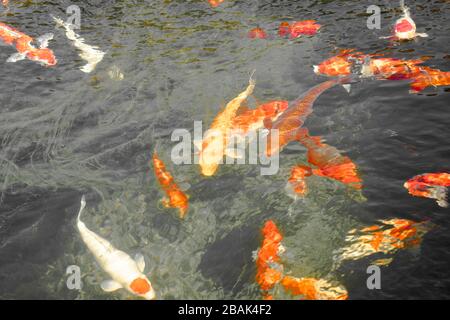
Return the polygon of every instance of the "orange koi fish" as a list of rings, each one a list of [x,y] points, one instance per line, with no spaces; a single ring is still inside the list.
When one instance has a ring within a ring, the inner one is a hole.
[[[339,76],[347,76],[353,74],[353,66],[355,63],[362,63],[365,56],[360,52],[355,52],[354,49],[345,49],[340,51],[337,55],[328,59],[324,61],[318,65],[313,65],[314,72],[319,75],[334,77]]]
[[[28,58],[29,60],[38,62],[42,65],[47,66],[53,66],[57,64],[57,61],[53,51],[47,48],[49,40],[53,39],[53,34],[49,33],[40,37],[35,40],[29,36],[5,24],[0,22],[0,39],[7,44],[16,47],[17,52],[7,59],[7,62],[16,62]],[[37,48],[31,43],[35,41],[39,47]]]
[[[267,37],[267,36],[266,32],[261,28],[258,27],[253,29],[248,32],[248,38],[253,39],[266,39]]]
[[[265,224],[262,230],[263,240],[262,244],[256,255],[256,265],[257,269],[256,280],[264,294],[265,298],[269,298],[267,291],[274,287],[278,283],[282,280],[282,268],[280,256],[285,250],[281,243],[283,238],[279,230],[276,225],[272,220],[268,220]]]
[[[225,1],[226,0],[208,0],[208,1],[211,6],[212,7],[214,8],[219,6],[221,3]]]
[[[288,101],[282,100],[275,100],[263,104],[259,106],[255,109],[242,111],[236,116],[232,122],[231,129],[242,132],[244,135],[252,131],[256,131],[259,129],[264,128],[264,124],[268,121],[275,121],[288,107]]]
[[[442,207],[448,207],[448,203],[447,198],[448,187],[450,187],[450,173],[427,173],[420,175],[416,176],[406,182],[403,186],[408,190],[409,194],[419,197],[431,198],[436,200],[438,205]]]
[[[401,2],[401,7],[403,11],[403,15],[395,22],[394,29],[394,35],[387,37],[380,37],[380,38],[396,40],[398,41],[415,39],[417,37],[428,37],[427,33],[416,33],[416,25],[410,16],[410,12],[409,8],[405,5],[403,0]]]
[[[306,177],[314,175],[329,178],[338,181],[358,190],[362,189],[362,179],[359,177],[355,163],[348,156],[342,156],[337,149],[322,142],[320,137],[312,137],[307,134],[307,129],[303,129],[297,140],[307,148],[307,157],[310,164],[318,168],[313,168],[309,166],[301,165],[293,166],[286,188],[287,194],[295,199],[299,196],[304,196],[307,192]]]
[[[346,83],[348,79],[336,79],[327,81],[317,85],[305,93],[303,97],[299,98],[289,107],[286,110],[275,122],[266,121],[265,126],[269,129],[274,129],[278,130],[279,139],[277,145],[272,146],[272,133],[269,133],[267,142],[266,155],[269,157],[282,150],[285,145],[292,141],[297,139],[298,129],[302,127],[307,118],[313,111],[313,105],[315,101],[322,93],[336,85]]]
[[[281,37],[290,36],[290,40],[304,35],[315,35],[322,26],[314,20],[305,20],[303,21],[298,21],[291,24],[287,22],[282,22],[279,27],[279,31],[278,33]]]
[[[202,142],[197,144],[196,145],[199,150],[199,164],[201,168],[201,173],[206,176],[210,176],[214,175],[226,152],[228,143],[228,135],[234,119],[236,117],[238,110],[243,102],[252,94],[255,87],[255,83],[253,79],[250,78],[248,88],[237,97],[228,103],[223,111],[218,114],[214,120],[210,128],[207,132]]]
[[[340,286],[334,286],[327,281],[322,279],[308,278],[298,278],[287,276],[280,282],[286,291],[295,296],[302,296],[303,300],[348,300],[348,292],[344,287]]]
[[[389,220],[379,220],[384,225],[375,225],[358,230],[354,229],[349,232],[345,240],[349,245],[337,251],[337,255],[335,256],[335,260],[338,264],[345,260],[356,260],[378,253],[389,254],[393,254],[400,249],[404,249],[419,246],[422,240],[423,235],[431,229],[427,222],[416,222],[405,219],[393,219]]]
[[[444,72],[439,70],[426,67],[422,67],[421,72],[416,75],[412,78],[413,80],[410,86],[410,90],[413,94],[421,91],[430,86],[438,87],[439,86],[450,86],[450,72]]]
[[[162,160],[158,158],[156,151],[153,156],[153,164],[155,175],[159,182],[167,197],[162,200],[164,207],[169,208],[178,208],[180,218],[184,218],[185,214],[187,213],[188,207],[188,197],[179,187],[175,182],[173,177],[167,170]]]

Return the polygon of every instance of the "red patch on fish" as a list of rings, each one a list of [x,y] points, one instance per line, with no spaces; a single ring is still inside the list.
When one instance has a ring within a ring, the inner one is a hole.
[[[395,28],[395,32],[408,32],[413,30],[414,29],[414,25],[411,24],[408,20],[409,19],[403,19],[396,23]]]
[[[151,290],[151,286],[146,279],[140,278],[138,278],[134,280],[133,281],[130,285],[131,290],[135,293],[138,294],[144,294],[150,291]]]

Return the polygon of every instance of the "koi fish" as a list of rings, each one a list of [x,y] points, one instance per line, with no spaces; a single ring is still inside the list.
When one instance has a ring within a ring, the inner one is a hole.
[[[7,44],[15,47],[18,52],[8,57],[7,62],[15,62],[20,61],[26,58],[32,61],[35,61],[44,66],[53,66],[57,64],[57,60],[52,50],[48,48],[47,49],[49,41],[53,39],[53,34],[49,33],[43,35],[35,40],[31,37],[1,22],[0,23],[0,39]],[[37,48],[31,43],[33,42],[37,43]]]
[[[256,268],[257,266],[256,281],[263,292],[263,296],[267,299],[271,299],[267,291],[273,288],[277,283],[281,281],[283,276],[280,256],[285,250],[281,243],[283,237],[273,220],[267,220],[262,230],[263,242],[256,254]]]
[[[401,17],[395,22],[394,29],[394,35],[387,37],[379,37],[382,39],[390,39],[399,41],[406,40],[411,40],[417,37],[428,37],[427,33],[416,33],[416,25],[410,16],[410,12],[409,8],[405,5],[403,0],[400,2],[403,13],[402,17]]]
[[[358,230],[354,229],[348,232],[345,240],[349,245],[335,252],[334,260],[338,265],[345,260],[356,260],[378,253],[389,254],[393,254],[399,250],[419,246],[425,233],[429,231],[431,226],[426,222],[416,222],[405,219],[392,219],[390,220],[379,220],[383,225],[375,225]]]
[[[288,101],[282,100],[275,100],[263,104],[252,110],[245,110],[240,112],[234,119],[231,127],[233,130],[242,132],[244,135],[250,132],[260,129],[264,128],[264,123],[269,120],[274,121],[288,108]]]
[[[419,197],[431,198],[436,200],[438,205],[442,207],[448,207],[447,195],[448,189],[450,186],[450,173],[427,173],[420,175],[416,176],[406,182],[403,186],[408,190],[409,194]]]
[[[199,143],[195,143],[195,144],[199,150],[199,164],[201,168],[201,173],[206,176],[211,176],[215,174],[220,162],[222,162],[228,143],[228,135],[234,119],[242,103],[252,94],[255,87],[254,79],[250,78],[248,87],[234,99],[227,104],[224,110],[217,115],[210,128],[206,133],[204,139]]]
[[[221,3],[225,1],[226,0],[208,0],[208,1],[211,6],[212,7],[214,8],[219,6]]]
[[[286,291],[295,296],[302,296],[306,300],[348,300],[348,293],[346,289],[342,286],[334,286],[329,282],[323,279],[307,278],[298,278],[287,276],[280,282]]]
[[[421,91],[430,86],[438,87],[439,86],[450,86],[450,72],[444,72],[439,70],[426,67],[422,67],[421,72],[412,78],[413,80],[410,86],[410,90],[413,94]]]
[[[450,85],[450,72],[446,72],[420,65],[428,59],[423,59],[408,60],[392,58],[372,58],[376,55],[365,54],[351,50],[345,50],[336,56],[328,59],[313,67],[316,74],[333,77],[340,76],[356,75],[362,78],[367,78],[371,77],[378,80],[411,80],[410,89],[410,93],[417,93],[430,86],[446,86]]]
[[[315,20],[305,20],[303,21],[298,21],[291,24],[287,22],[282,22],[279,27],[279,33],[278,31],[279,36],[284,37],[289,35],[291,39],[297,38],[303,35],[315,35],[321,27]]]
[[[84,39],[74,32],[73,27],[71,24],[65,22],[61,19],[56,17],[52,17],[57,26],[61,26],[65,29],[67,38],[72,41],[73,45],[80,51],[79,56],[88,63],[80,68],[81,72],[90,73],[96,68],[97,64],[103,60],[105,52],[101,51],[97,46],[93,46],[86,44]]]
[[[77,219],[77,227],[83,241],[94,256],[96,260],[104,271],[110,275],[112,279],[101,282],[101,287],[104,291],[109,292],[124,288],[134,295],[144,298],[148,300],[152,300],[156,297],[155,292],[149,280],[143,273],[145,266],[145,261],[143,255],[137,254],[134,260],[126,253],[117,249],[105,239],[88,229],[84,223],[80,219],[81,214],[84,209],[86,204],[84,195],[81,200],[81,204]]]
[[[278,130],[278,142],[276,145],[272,145],[272,133],[270,132],[267,139],[266,155],[269,157],[282,150],[285,145],[292,141],[297,139],[298,129],[302,127],[307,118],[313,111],[313,105],[316,99],[325,91],[340,83],[341,84],[348,88],[347,84],[342,84],[348,82],[348,79],[335,79],[327,81],[315,86],[304,94],[303,97],[299,98],[290,106],[286,110],[276,121],[272,122],[270,120],[266,120],[265,127],[268,129],[274,129]]]
[[[258,27],[253,29],[248,32],[248,38],[253,39],[266,39],[267,37],[267,36],[266,32],[261,28]]]
[[[6,7],[9,5],[9,0],[2,0],[2,5]]]
[[[173,177],[167,170],[162,160],[158,158],[156,151],[153,155],[153,162],[154,172],[162,188],[166,194],[167,198],[164,198],[162,201],[163,206],[167,208],[176,208],[179,210],[179,214],[180,218],[184,218],[185,214],[187,213],[188,207],[188,197],[179,187],[175,182]]]

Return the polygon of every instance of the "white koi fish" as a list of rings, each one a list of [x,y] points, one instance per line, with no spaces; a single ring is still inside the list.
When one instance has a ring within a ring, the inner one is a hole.
[[[81,204],[77,219],[77,227],[82,239],[104,271],[108,273],[112,279],[103,281],[100,286],[104,291],[109,292],[124,288],[135,295],[150,300],[155,299],[155,292],[150,282],[143,273],[145,266],[145,262],[144,258],[141,254],[137,254],[134,260],[126,253],[117,249],[105,239],[96,234],[87,228],[85,224],[80,220],[80,216],[86,204],[84,195],[81,200]]]
[[[97,46],[92,46],[85,43],[83,38],[76,33],[75,33],[71,24],[65,23],[62,19],[52,16],[57,25],[65,28],[66,32],[66,37],[73,42],[74,46],[81,51],[79,54],[79,56],[88,63],[79,69],[85,73],[89,73],[93,71],[98,63],[101,62],[106,52],[101,51]]]

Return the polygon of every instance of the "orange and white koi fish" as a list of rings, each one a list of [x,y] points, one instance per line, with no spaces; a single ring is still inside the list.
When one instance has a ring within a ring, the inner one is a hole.
[[[306,195],[307,191],[306,177],[312,176],[312,168],[308,166],[302,165],[296,165],[291,170],[291,174],[289,178],[287,183],[286,188],[287,193],[295,199],[299,196],[303,196]]]
[[[294,296],[301,296],[303,300],[348,300],[348,293],[346,289],[342,286],[334,286],[329,282],[323,279],[307,278],[298,278],[287,276],[280,282],[285,289],[289,293]]]
[[[82,239],[97,261],[103,270],[110,275],[112,279],[101,282],[101,287],[104,291],[109,292],[124,288],[135,295],[150,300],[155,299],[155,292],[149,280],[143,273],[145,266],[145,261],[143,256],[139,254],[133,259],[126,253],[117,249],[105,239],[88,229],[84,223],[80,219],[81,214],[86,204],[84,195],[81,200],[81,206],[77,218],[77,227]]]
[[[0,39],[7,44],[16,47],[17,52],[7,59],[7,62],[14,62],[22,60],[26,58],[32,61],[36,61],[45,66],[53,66],[57,64],[57,60],[52,50],[48,48],[48,43],[53,37],[52,33],[45,34],[35,40],[31,37],[1,22],[0,23]],[[37,45],[37,48],[32,44],[34,41]]]
[[[96,68],[97,64],[103,60],[105,52],[101,51],[97,46],[93,46],[86,44],[84,39],[74,32],[73,27],[71,24],[65,22],[61,19],[56,17],[52,17],[57,26],[61,26],[65,29],[67,38],[72,41],[73,45],[80,51],[79,56],[88,63],[80,68],[81,72],[90,73]]]
[[[412,19],[410,15],[410,11],[408,7],[404,5],[404,0],[401,0],[401,6],[403,13],[402,17],[398,19],[395,23],[394,28],[394,35],[387,37],[381,37],[382,39],[403,40],[411,40],[417,37],[428,37],[427,33],[416,33],[416,24]]]
[[[349,232],[345,240],[349,245],[335,252],[334,259],[338,266],[343,260],[356,260],[378,253],[389,254],[393,254],[400,249],[410,248],[419,246],[422,240],[423,235],[431,229],[431,225],[427,222],[416,222],[405,219],[392,219],[390,220],[379,220],[383,225],[375,225],[358,230],[354,229]]]
[[[255,85],[254,79],[250,78],[248,87],[234,99],[228,103],[223,111],[218,114],[211,125],[210,129],[206,132],[203,140],[199,143],[195,143],[199,150],[199,164],[201,168],[201,173],[206,176],[213,176],[217,170],[219,165],[222,161],[227,149],[229,132],[234,120],[241,105],[253,92]]]
[[[314,20],[305,20],[303,21],[298,21],[291,24],[287,22],[282,22],[279,27],[279,33],[278,31],[279,36],[284,37],[289,35],[291,39],[297,38],[303,35],[315,35],[322,26]]]
[[[324,82],[314,87],[306,92],[303,97],[299,98],[290,106],[286,110],[277,120],[273,122],[267,120],[265,125],[267,129],[274,129],[278,130],[278,142],[276,145],[272,145],[272,133],[270,132],[267,139],[266,155],[269,157],[281,151],[288,143],[297,139],[298,129],[302,127],[307,118],[313,111],[313,105],[315,101],[322,93],[338,84],[343,84],[347,89],[347,79],[336,79]]]
[[[188,197],[179,187],[175,182],[173,177],[167,170],[164,163],[158,156],[156,152],[153,155],[153,162],[154,172],[159,182],[167,197],[162,200],[162,204],[167,208],[176,208],[179,210],[179,214],[180,218],[184,218],[187,212],[189,203],[188,202]]]
[[[269,299],[268,291],[281,281],[283,274],[282,265],[280,264],[281,260],[280,256],[285,250],[281,243],[283,237],[273,220],[267,220],[262,230],[263,242],[256,254],[256,268],[257,266],[256,280],[262,291],[265,298]]]
[[[233,119],[231,129],[241,132],[244,135],[250,132],[258,130],[264,128],[264,124],[268,121],[275,121],[288,107],[288,101],[282,100],[277,100],[273,101],[267,102],[259,106],[255,109],[240,111],[238,115]]]
[[[448,203],[447,199],[448,189],[450,186],[450,173],[427,173],[420,175],[416,176],[406,182],[403,186],[408,190],[409,194],[419,197],[431,198],[436,200],[438,205],[442,207],[448,207]]]
[[[2,0],[2,5],[6,7],[9,5],[9,0]]]
[[[267,39],[267,35],[265,31],[262,28],[258,27],[253,29],[248,32],[248,38],[253,39]]]
[[[219,6],[219,5],[225,1],[226,0],[208,0],[208,1],[211,6],[212,7],[214,8]]]

